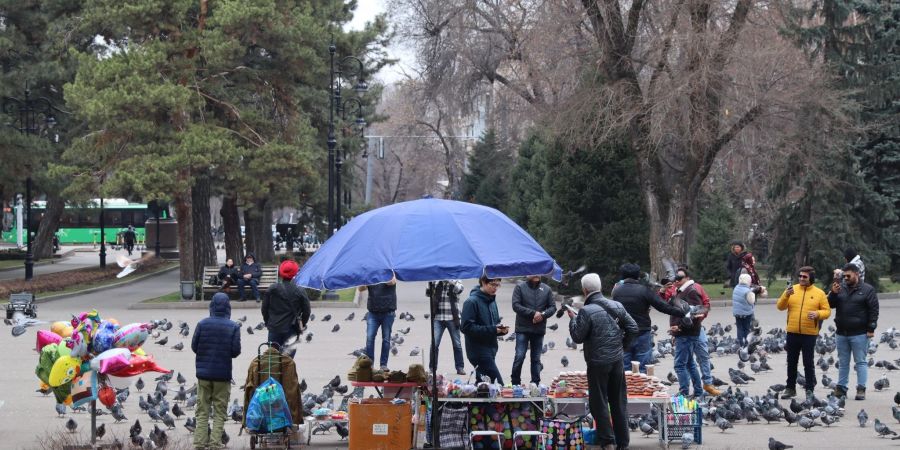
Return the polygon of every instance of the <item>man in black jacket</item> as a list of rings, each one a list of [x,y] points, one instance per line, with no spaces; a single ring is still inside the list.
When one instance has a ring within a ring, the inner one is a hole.
[[[358,287],[360,292],[368,291],[367,306],[366,355],[374,361],[375,349],[375,340],[380,327],[382,340],[380,359],[380,370],[388,370],[388,361],[390,352],[392,327],[395,317],[395,313],[397,306],[396,279],[395,277],[385,283]]]
[[[196,354],[195,363],[198,386],[198,395],[196,413],[197,424],[194,436],[194,448],[223,448],[222,438],[232,379],[232,360],[241,354],[241,338],[240,327],[230,319],[231,310],[228,295],[223,293],[216,293],[212,298],[209,306],[210,316],[200,321],[195,328],[191,344],[192,351]],[[209,422],[210,408],[213,414],[213,425],[211,434],[209,430]]]
[[[268,331],[268,341],[282,346],[293,335],[299,334],[301,330],[297,322],[298,317],[305,328],[311,313],[310,302],[303,289],[292,282],[299,269],[298,264],[292,260],[285,260],[279,267],[279,277],[282,281],[272,284],[267,290],[262,302],[261,309],[262,315]]]
[[[640,275],[640,267],[635,264],[628,263],[620,266],[620,272],[623,282],[615,288],[612,294],[612,299],[620,303],[637,324],[639,329],[640,333],[631,346],[624,349],[623,362],[624,367],[629,368],[631,361],[640,361],[640,371],[646,374],[646,365],[652,360],[652,337],[650,313],[650,307],[670,316],[682,317],[686,314],[680,309],[663,301],[650,288],[639,281]]]
[[[512,296],[512,307],[516,315],[515,327],[516,339],[515,354],[510,378],[513,385],[521,385],[521,372],[526,353],[530,348],[530,356],[531,382],[539,386],[542,367],[540,358],[542,353],[543,341],[546,330],[546,318],[552,317],[556,310],[551,290],[549,286],[541,282],[541,277],[536,275],[528,276],[526,281],[517,283]]]
[[[260,295],[258,289],[258,285],[262,275],[261,266],[255,261],[255,257],[252,253],[245,255],[244,262],[241,266],[240,273],[241,277],[239,278],[237,283],[240,297],[238,301],[245,301],[245,295],[244,286],[249,285],[256,301],[260,302]]]
[[[828,298],[830,306],[835,309],[836,342],[839,362],[839,377],[833,394],[839,397],[848,394],[850,359],[852,353],[857,373],[857,387],[856,400],[864,400],[867,380],[867,352],[869,340],[874,336],[879,314],[879,302],[874,288],[860,279],[859,266],[848,262],[843,268],[843,285],[837,279],[833,281]]]
[[[603,297],[601,291],[601,281],[599,275],[592,273],[581,278],[582,289],[585,299],[585,306],[576,314],[571,311],[567,311],[570,318],[569,329],[572,340],[576,343],[583,344],[589,387],[589,408],[595,420],[598,443],[605,449],[614,445],[617,449],[626,449],[630,441],[627,414],[627,390],[622,362],[623,348],[628,348],[639,333],[638,325],[621,304]]]
[[[501,323],[496,301],[496,293],[501,284],[501,279],[490,279],[486,275],[482,275],[479,280],[479,285],[472,289],[468,298],[464,303],[461,315],[461,331],[465,337],[465,351],[467,357],[476,370],[476,378],[479,382],[486,377],[492,381],[503,385],[502,377],[496,365],[495,357],[498,351],[498,337],[508,334],[509,328]]]
[[[437,282],[429,282],[425,293],[429,297],[433,322],[434,352],[431,356],[431,368],[437,369],[438,350],[444,330],[447,330],[451,338],[457,375],[465,375],[460,328],[460,313],[458,303],[459,296],[462,292],[464,287],[460,280],[445,280]]]

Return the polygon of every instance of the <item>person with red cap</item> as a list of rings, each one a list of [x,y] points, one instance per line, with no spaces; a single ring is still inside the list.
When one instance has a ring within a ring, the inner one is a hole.
[[[303,289],[292,282],[299,269],[298,264],[292,260],[286,260],[280,264],[278,272],[280,281],[272,284],[268,289],[263,297],[261,308],[264,322],[268,330],[268,341],[283,346],[291,336],[299,334],[301,330],[298,324],[298,317],[305,329],[311,313],[310,302]]]

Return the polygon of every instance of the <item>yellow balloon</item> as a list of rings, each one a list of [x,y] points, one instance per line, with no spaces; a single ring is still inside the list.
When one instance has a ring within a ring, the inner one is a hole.
[[[68,325],[62,330],[62,332],[57,334],[59,334],[64,338],[70,338],[72,335],[74,330],[72,326]]]
[[[135,355],[140,356],[146,356],[146,354],[142,347],[140,347],[131,352]]]
[[[119,326],[120,324],[118,320],[114,318],[107,318],[106,321],[116,325]]]
[[[53,323],[52,324],[50,330],[51,331],[58,335],[62,335],[63,330],[67,327],[71,327],[69,323],[64,321],[58,321]]]
[[[48,381],[51,387],[58,387],[73,380],[80,372],[80,367],[81,363],[80,359],[67,355],[65,355],[58,358],[54,363],[50,373]]]

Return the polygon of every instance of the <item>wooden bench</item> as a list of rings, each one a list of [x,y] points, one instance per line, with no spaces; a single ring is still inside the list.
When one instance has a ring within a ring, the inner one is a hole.
[[[220,291],[220,286],[208,284],[211,278],[218,275],[220,268],[219,266],[205,266],[203,272],[203,283],[201,291],[201,300],[207,299],[211,299],[212,295]],[[259,281],[258,288],[260,295],[264,294],[270,285],[278,281],[277,266],[261,266],[262,275]],[[236,284],[231,289],[230,297],[234,299],[239,298],[239,291]],[[249,286],[245,286],[245,295],[248,299],[252,299],[252,293]]]

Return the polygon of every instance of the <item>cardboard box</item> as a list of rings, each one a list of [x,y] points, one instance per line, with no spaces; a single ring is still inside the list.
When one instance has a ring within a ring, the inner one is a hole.
[[[349,450],[409,450],[412,446],[412,411],[409,403],[393,405],[389,399],[365,399],[360,403],[350,403],[349,408],[349,423],[350,427]]]

